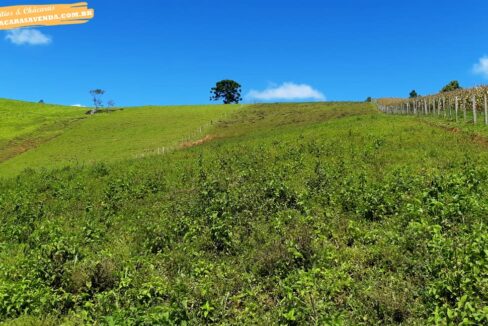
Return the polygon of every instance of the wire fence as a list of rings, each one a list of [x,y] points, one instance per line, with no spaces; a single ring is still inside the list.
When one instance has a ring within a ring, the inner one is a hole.
[[[459,90],[422,97],[406,99],[381,99],[376,101],[379,110],[385,113],[390,114],[443,117],[457,122],[459,121],[470,122],[474,124],[483,123],[488,126],[488,86],[480,86],[475,88]]]
[[[173,152],[183,147],[186,145],[191,146],[193,142],[203,139],[204,134],[214,125],[228,119],[228,118],[232,112],[226,112],[215,122],[212,120],[200,126],[194,130],[184,137],[170,145],[162,146],[154,148],[147,149],[140,153],[134,155],[134,158],[138,159],[151,156],[161,155],[165,155]]]

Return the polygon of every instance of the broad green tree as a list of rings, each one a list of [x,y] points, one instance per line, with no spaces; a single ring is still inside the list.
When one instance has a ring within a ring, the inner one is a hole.
[[[458,81],[456,80],[454,80],[450,82],[445,86],[441,89],[441,92],[448,92],[460,89],[462,89]]]
[[[229,104],[234,103],[238,104],[242,100],[241,95],[241,85],[235,81],[231,80],[223,80],[216,83],[216,86],[211,89],[211,93],[212,95],[210,99],[216,101],[223,100],[223,104]]]

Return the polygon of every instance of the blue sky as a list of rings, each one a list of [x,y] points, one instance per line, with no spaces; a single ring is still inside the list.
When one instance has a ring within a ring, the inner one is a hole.
[[[0,70],[1,74],[0,97],[65,104],[90,105],[89,89],[102,88],[107,91],[105,98],[114,100],[117,105],[126,106],[153,104],[188,104],[209,103],[209,90],[219,79],[230,78],[242,83],[245,101],[267,100],[272,101],[297,100],[363,100],[367,97],[404,97],[414,88],[421,94],[434,93],[450,80],[457,79],[466,87],[486,82],[488,75],[488,45],[486,41],[488,28],[488,0],[459,1],[325,0],[154,0],[128,1],[93,0],[87,4],[95,10],[95,19],[84,25],[41,27],[24,36],[40,44],[22,44],[13,32],[0,31]],[[26,1],[2,1],[2,6],[55,3],[72,3],[77,1]]]

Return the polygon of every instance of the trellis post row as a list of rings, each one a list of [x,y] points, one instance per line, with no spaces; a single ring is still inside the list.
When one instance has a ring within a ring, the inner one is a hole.
[[[376,101],[380,110],[385,113],[390,114],[398,114],[422,116],[442,116],[451,120],[460,121],[459,112],[462,111],[462,119],[466,122],[478,123],[478,116],[484,115],[484,124],[488,126],[488,86],[479,86],[474,88],[458,90],[450,92],[441,93],[434,95],[405,99],[381,99]],[[471,113],[467,112],[471,106]]]

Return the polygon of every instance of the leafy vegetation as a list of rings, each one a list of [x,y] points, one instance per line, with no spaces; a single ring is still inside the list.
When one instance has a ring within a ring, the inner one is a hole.
[[[488,183],[487,152],[463,133],[453,133],[411,116],[382,115],[369,103],[250,105],[207,131],[215,140],[165,155],[82,167],[74,166],[52,171],[26,171],[14,178],[0,179],[0,320],[8,324],[102,324],[111,325],[212,324],[276,324],[291,325],[314,324],[403,324],[408,325],[441,324],[479,325],[488,323],[488,251],[487,214]]]
[[[456,80],[449,82],[447,85],[442,88],[440,92],[442,93],[449,92],[457,90],[462,89],[462,88],[457,80]]]

